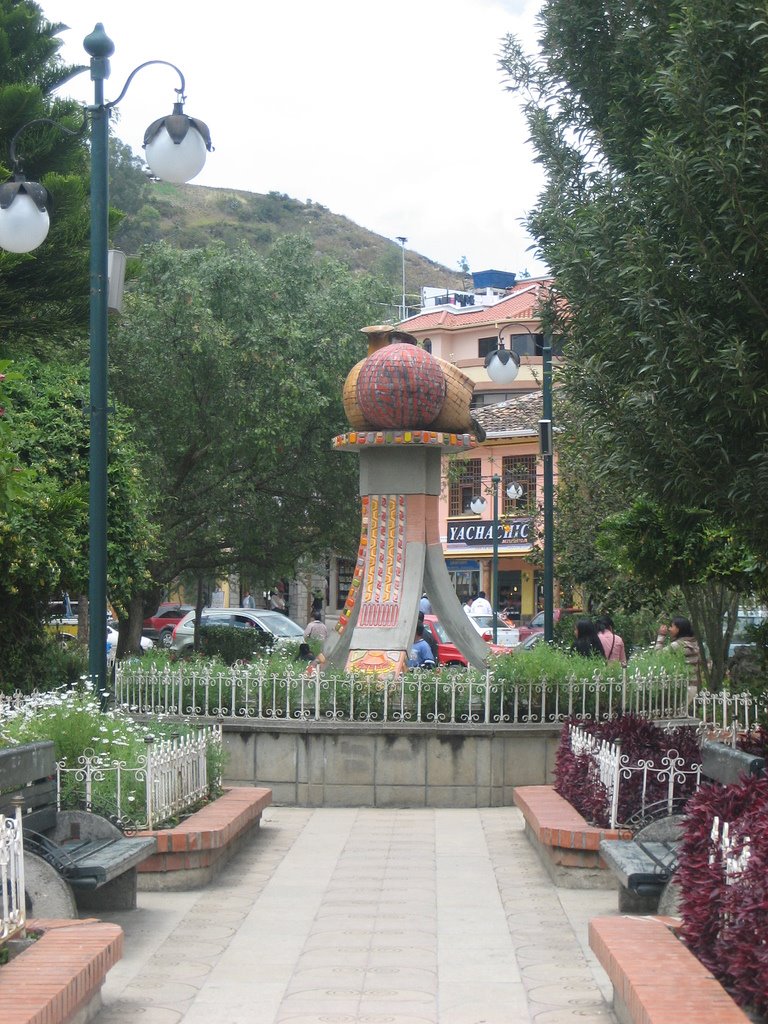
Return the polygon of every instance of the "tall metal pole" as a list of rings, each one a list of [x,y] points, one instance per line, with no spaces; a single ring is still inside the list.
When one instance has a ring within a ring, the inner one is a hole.
[[[497,473],[492,476],[493,494],[493,538],[492,561],[492,590],[491,597],[493,632],[493,643],[497,644],[497,616],[498,594],[498,532],[499,526],[498,501],[500,477]]]
[[[89,673],[92,682],[103,703],[107,680],[107,491],[108,311],[108,146],[109,135],[108,110],[104,103],[104,81],[110,74],[109,57],[115,51],[100,22],[84,41],[85,50],[91,55],[90,70],[94,88],[94,104],[89,110],[91,116],[90,259],[90,445],[89,468]]]
[[[542,382],[543,422],[548,425],[542,432],[542,436],[547,438],[546,444],[542,444],[543,470],[544,529],[544,639],[550,642],[553,638],[554,613],[553,598],[554,564],[554,517],[552,397],[552,341],[551,334],[545,334],[542,349]]]
[[[405,319],[407,314],[406,305],[406,288],[405,265],[405,245],[408,240],[405,236],[397,236],[397,240],[401,244],[402,252],[402,295],[401,320]]]

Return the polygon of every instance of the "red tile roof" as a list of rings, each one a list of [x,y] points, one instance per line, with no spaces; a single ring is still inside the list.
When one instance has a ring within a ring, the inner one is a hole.
[[[493,305],[468,307],[442,306],[427,310],[401,322],[398,326],[408,333],[438,327],[447,330],[458,330],[487,325],[499,326],[503,323],[516,320],[537,320],[536,310],[552,282],[551,278],[545,279],[523,280],[517,283],[510,294]]]

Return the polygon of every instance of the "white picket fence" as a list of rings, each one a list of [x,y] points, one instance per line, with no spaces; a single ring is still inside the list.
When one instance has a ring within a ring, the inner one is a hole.
[[[709,858],[710,867],[719,862],[722,866],[727,884],[733,884],[746,870],[751,854],[751,841],[749,836],[734,835],[732,823],[721,821],[720,817],[714,816],[710,837],[711,843]]]
[[[0,943],[6,942],[21,933],[25,926],[26,920],[22,820],[21,809],[17,807],[15,817],[0,815]]]
[[[150,736],[146,738],[146,754],[142,755],[132,764],[105,757],[88,748],[81,754],[75,767],[62,760],[57,767],[57,799],[60,810],[65,789],[67,805],[76,804],[86,810],[95,810],[110,817],[121,827],[133,830],[151,828],[186,811],[208,795],[212,786],[221,785],[221,778],[208,779],[208,752],[213,744],[221,748],[222,730],[220,724],[205,726],[194,733],[158,740]],[[107,805],[99,798],[99,784],[108,780],[110,797]],[[141,799],[137,799],[137,790],[141,788]]]
[[[637,774],[642,778],[639,817],[643,818],[649,808],[648,793],[650,781],[665,783],[665,802],[667,815],[673,813],[676,795],[682,786],[692,779],[697,789],[701,779],[701,764],[687,764],[675,749],[668,749],[657,765],[653,760],[640,759],[634,764],[630,764],[628,755],[622,754],[620,741],[613,743],[595,737],[579,726],[569,726],[569,741],[574,755],[587,754],[592,761],[595,775],[605,788],[607,795],[607,807],[610,828],[616,828],[620,823],[618,819],[619,796],[622,780],[628,780]]]

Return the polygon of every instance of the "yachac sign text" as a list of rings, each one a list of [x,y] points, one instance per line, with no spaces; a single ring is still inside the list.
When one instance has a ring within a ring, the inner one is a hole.
[[[457,544],[463,544],[469,546],[487,546],[493,544],[493,537],[494,525],[492,521],[486,521],[448,520],[447,544]],[[497,537],[499,545],[529,543],[532,523],[531,519],[515,519],[497,523]]]

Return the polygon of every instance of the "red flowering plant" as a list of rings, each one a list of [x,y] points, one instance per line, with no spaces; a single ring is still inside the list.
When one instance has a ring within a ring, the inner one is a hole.
[[[724,787],[714,784],[705,784],[688,803],[677,877],[681,892],[682,937],[700,960],[715,975],[738,1002],[762,1014],[768,1013],[768,778],[745,777],[739,783]],[[725,853],[719,840],[723,823],[728,823],[729,855]],[[713,840],[713,821],[717,817],[721,824]]]
[[[585,819],[600,827],[607,827],[610,822],[610,805],[608,791],[601,781],[594,758],[588,753],[574,754],[569,740],[569,724],[577,724],[586,732],[599,740],[621,744],[621,753],[628,767],[638,766],[640,762],[652,762],[655,770],[649,770],[644,779],[642,771],[634,771],[620,780],[617,819],[619,823],[627,823],[640,814],[643,809],[666,799],[668,787],[667,776],[663,774],[666,764],[665,759],[671,756],[682,759],[682,768],[689,773],[675,780],[674,791],[678,805],[695,790],[696,778],[693,766],[700,763],[700,745],[696,730],[686,726],[664,729],[649,720],[636,715],[625,715],[605,722],[570,722],[564,726],[556,757],[555,774],[555,789],[577,809]]]

